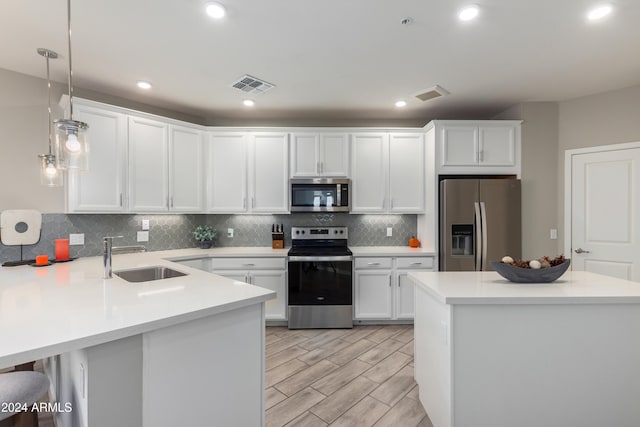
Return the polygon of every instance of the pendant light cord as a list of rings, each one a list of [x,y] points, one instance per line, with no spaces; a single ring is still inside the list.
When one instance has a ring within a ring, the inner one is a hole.
[[[68,32],[68,56],[69,62],[68,83],[69,99],[69,103],[70,119],[73,120],[73,111],[72,88],[72,61],[71,38],[71,0],[67,0],[67,4]]]
[[[45,56],[46,58],[46,73],[47,77],[48,99],[48,130],[49,150],[48,154],[52,156],[52,122],[51,118],[52,114],[51,103],[51,89],[50,70],[50,66],[49,62],[50,58],[50,54],[47,53]]]

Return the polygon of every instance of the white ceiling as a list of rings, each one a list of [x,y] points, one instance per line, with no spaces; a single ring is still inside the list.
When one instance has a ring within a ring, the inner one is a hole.
[[[220,0],[228,9],[228,17],[220,22],[205,16],[203,0],[72,0],[74,86],[202,117],[207,124],[276,124],[369,123],[422,125],[434,118],[488,118],[516,103],[530,101],[558,101],[640,84],[640,0],[616,0],[614,13],[600,22],[586,22],[586,11],[598,0],[477,0],[482,12],[474,22],[462,22],[457,19],[458,9],[467,2],[456,0]],[[53,80],[66,82],[66,0],[3,0],[0,16],[0,39],[2,43],[1,68],[44,78],[45,60],[35,52],[39,46],[53,50],[61,55],[51,63]],[[255,97],[256,105],[250,109],[241,105],[245,95],[229,85],[246,73],[275,84],[277,88]],[[411,95],[437,84],[452,92],[448,97],[424,103]],[[137,80],[149,80],[154,87],[144,92],[135,86]],[[404,98],[409,104],[403,109],[394,108],[394,101]],[[408,26],[400,24],[404,17],[413,17],[414,23]]]

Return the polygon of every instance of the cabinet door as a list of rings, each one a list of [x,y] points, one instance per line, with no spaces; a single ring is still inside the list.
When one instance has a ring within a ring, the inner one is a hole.
[[[203,152],[202,133],[198,130],[182,127],[172,126],[170,130],[169,150],[169,174],[170,178],[169,185],[170,198],[169,203],[171,211],[182,212],[200,212],[204,211],[203,194],[203,183],[204,179],[202,166],[203,158]]]
[[[408,280],[407,271],[397,273],[396,278],[395,319],[413,319],[415,310],[414,303],[414,291],[415,293],[414,285]]]
[[[291,177],[310,177],[317,176],[319,172],[318,150],[319,136],[316,134],[292,134],[291,138],[291,160],[290,164],[291,170]]]
[[[319,148],[319,171],[321,176],[342,177],[347,177],[349,174],[349,138],[347,134],[321,134]]]
[[[516,130],[514,126],[480,126],[479,131],[479,144],[480,148],[479,155],[479,164],[483,166],[514,166],[516,163]]]
[[[247,212],[247,146],[248,136],[244,133],[233,133],[215,134],[209,136],[206,167],[207,175],[207,208],[208,212],[225,213]]]
[[[67,197],[67,212],[123,212],[125,208],[123,202],[126,165],[127,134],[126,130],[127,122],[124,114],[104,109],[88,107],[81,104],[75,104],[74,118],[89,124],[88,135],[90,146],[89,158],[90,168],[89,173],[70,172],[68,176]]]
[[[479,143],[478,126],[468,126],[460,125],[452,126],[446,125],[442,128],[441,153],[441,166],[462,166],[477,165],[478,161]]]
[[[286,275],[284,271],[281,270],[277,271],[250,271],[251,284],[264,288],[275,291],[277,294],[276,298],[265,302],[265,318],[268,320],[286,320],[286,307],[287,303],[286,290]]]
[[[424,141],[423,136],[419,134],[391,134],[389,145],[389,211],[395,213],[415,213],[424,212],[424,187],[425,183],[424,168],[425,164]]]
[[[369,270],[355,271],[355,319],[392,319],[392,294],[391,271],[387,270],[383,271],[379,270],[370,271]]]
[[[289,211],[288,200],[288,153],[287,134],[281,133],[256,133],[252,139],[251,173],[250,204],[251,212],[264,213],[285,213]]]
[[[129,139],[129,210],[135,212],[166,212],[168,208],[168,125],[164,123],[148,119],[129,116]]]
[[[388,134],[381,133],[379,134],[353,134],[352,141],[351,177],[352,185],[352,205],[351,212],[356,213],[377,213],[385,211],[387,194],[388,151]]]

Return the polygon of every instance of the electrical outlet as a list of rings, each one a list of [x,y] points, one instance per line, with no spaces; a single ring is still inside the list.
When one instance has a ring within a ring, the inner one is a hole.
[[[148,242],[149,240],[149,231],[138,231],[137,234],[137,242]]]
[[[388,237],[392,237],[392,227],[387,227],[386,232],[386,236]]]
[[[148,219],[143,219],[142,222],[142,230],[149,230],[150,228],[150,220]]]
[[[82,233],[79,233],[75,234],[70,234],[69,237],[69,244],[72,245],[84,245],[84,234]]]
[[[556,240],[558,236],[557,235],[557,229],[550,229],[550,239],[555,240]]]
[[[232,228],[228,228],[227,231],[227,237],[229,238],[233,238],[234,236],[234,229]]]

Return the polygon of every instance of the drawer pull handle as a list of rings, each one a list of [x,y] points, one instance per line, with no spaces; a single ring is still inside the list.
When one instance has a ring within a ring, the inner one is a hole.
[[[369,265],[373,265],[371,266],[380,265],[380,262],[370,262],[366,264]]]
[[[409,265],[422,265],[422,262],[414,262]]]
[[[252,263],[246,263],[241,265],[245,266],[253,266],[256,264]]]

